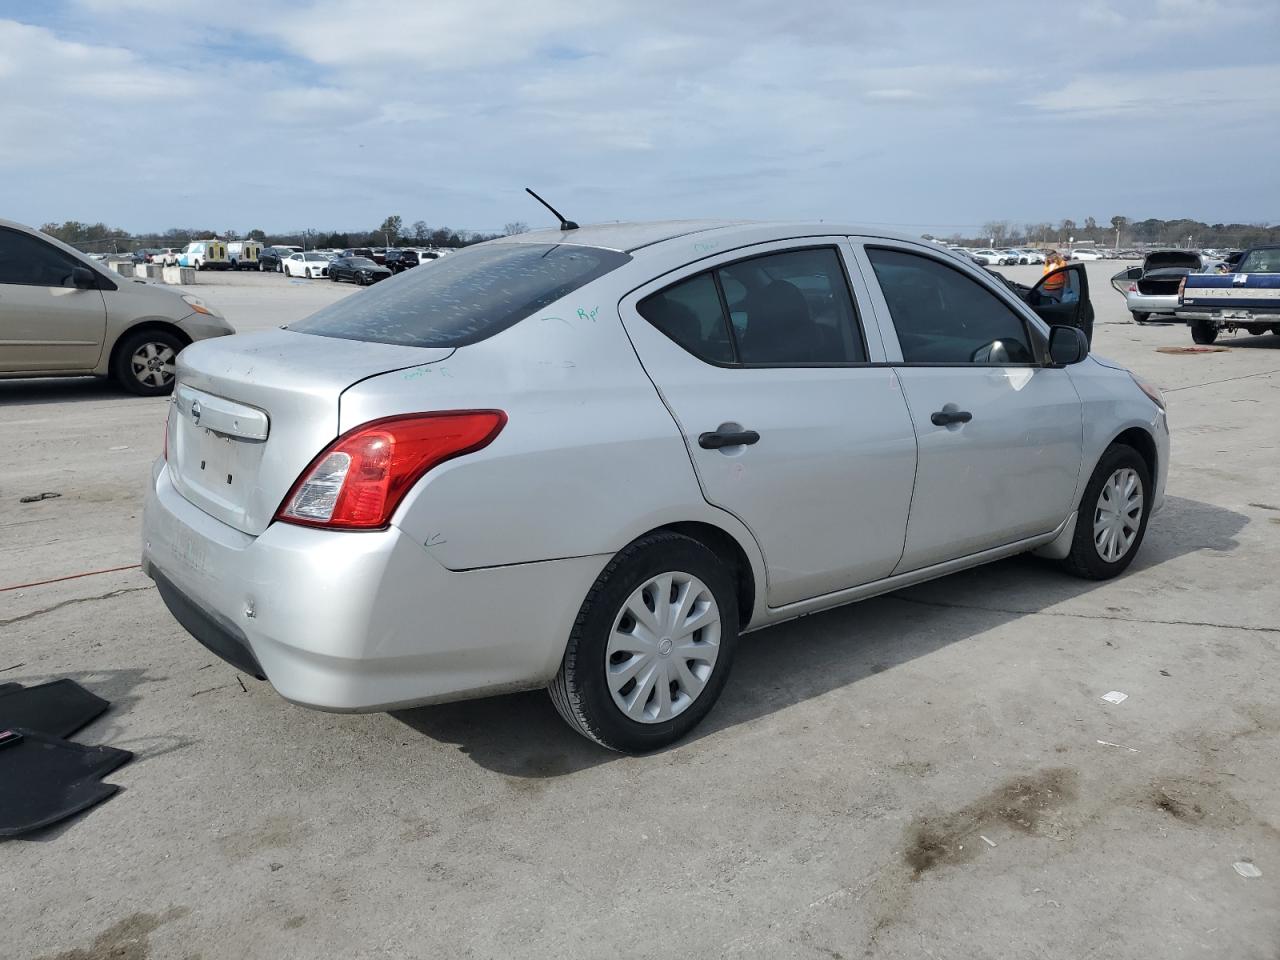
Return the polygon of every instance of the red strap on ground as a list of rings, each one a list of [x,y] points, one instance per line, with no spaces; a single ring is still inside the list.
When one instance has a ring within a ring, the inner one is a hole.
[[[0,592],[5,592],[44,585],[91,576],[140,568],[141,564],[135,563],[130,565],[85,572],[34,582],[3,587],[0,587]]]

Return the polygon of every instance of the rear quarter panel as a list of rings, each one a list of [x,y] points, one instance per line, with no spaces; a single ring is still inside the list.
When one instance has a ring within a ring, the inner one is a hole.
[[[671,522],[712,523],[734,537],[747,553],[759,586],[765,583],[759,553],[749,533],[735,518],[704,501],[680,432],[644,372],[622,328],[616,303],[632,284],[603,279],[483,342],[459,348],[446,362],[371,378],[348,389],[341,401],[341,430],[376,418],[415,411],[500,408],[508,414],[507,426],[488,448],[436,467],[408,495],[392,521],[426,548],[446,568],[458,570],[590,555],[610,555],[643,533]]]

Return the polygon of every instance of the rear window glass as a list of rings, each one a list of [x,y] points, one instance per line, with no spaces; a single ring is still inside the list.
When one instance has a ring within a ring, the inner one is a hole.
[[[576,245],[511,243],[472,247],[440,260],[430,271],[406,271],[358,295],[346,298],[289,327],[294,331],[339,338],[420,347],[458,347],[484,340],[631,260],[626,253]]]

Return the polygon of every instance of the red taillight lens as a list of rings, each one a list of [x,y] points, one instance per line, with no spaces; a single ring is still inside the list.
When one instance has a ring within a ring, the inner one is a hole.
[[[1178,289],[1178,295],[1180,299],[1183,297],[1184,290],[1186,285],[1186,278],[1185,276],[1180,279]]]
[[[382,419],[361,425],[338,438],[311,463],[282,503],[275,519],[297,524],[342,529],[375,529],[385,527],[406,493],[426,472],[444,461],[484,448],[500,433],[508,418],[498,409],[409,415]]]

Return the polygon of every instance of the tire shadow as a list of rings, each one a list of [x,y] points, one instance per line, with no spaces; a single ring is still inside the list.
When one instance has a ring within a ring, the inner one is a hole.
[[[1094,591],[1103,583],[1072,578],[1050,562],[1025,554],[931,582],[742,635],[732,674],[718,704],[688,738],[660,752],[667,752],[822,695],[857,684],[860,680]],[[390,715],[429,739],[454,746],[480,766],[516,778],[559,777],[625,758],[591,743],[570,729],[556,712],[545,691],[539,690],[491,698],[398,711]],[[1206,503],[1179,497],[1167,497],[1165,507],[1149,528],[1140,553],[1130,570],[1135,573],[1199,550],[1231,552],[1250,517]],[[1088,620],[1081,620],[1081,633],[1089,630]]]

